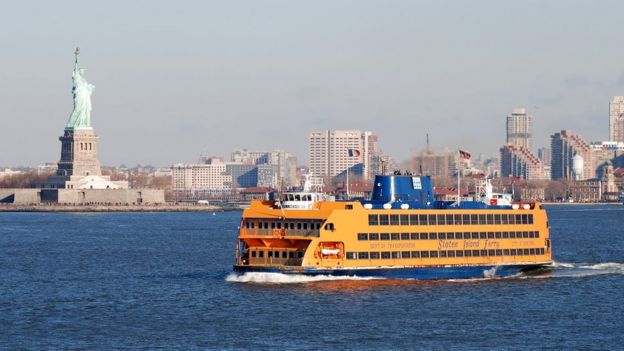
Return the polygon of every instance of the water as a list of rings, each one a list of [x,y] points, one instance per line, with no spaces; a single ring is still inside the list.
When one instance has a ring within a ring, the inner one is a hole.
[[[293,277],[281,275],[251,274],[240,276],[231,274],[236,234],[240,213],[134,213],[70,214],[0,213],[0,349],[119,349],[123,348],[170,349],[375,349],[618,349],[624,345],[624,251],[624,206],[549,207],[556,268],[547,276],[481,280],[425,282],[359,278],[346,280],[329,277]]]

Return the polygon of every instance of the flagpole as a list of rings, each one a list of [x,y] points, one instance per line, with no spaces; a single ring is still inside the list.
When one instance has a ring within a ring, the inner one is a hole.
[[[347,165],[346,182],[346,189],[347,199],[348,201],[350,197],[349,192],[349,165]]]
[[[457,160],[457,185],[457,196],[458,196],[457,200],[458,208],[461,202],[461,193],[460,174],[460,159],[461,159],[459,150],[458,149]]]

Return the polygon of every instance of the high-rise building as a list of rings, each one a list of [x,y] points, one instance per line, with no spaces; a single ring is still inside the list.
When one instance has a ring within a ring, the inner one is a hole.
[[[613,142],[624,142],[624,96],[614,96],[612,100],[609,105],[609,140]]]
[[[556,133],[551,136],[551,176],[552,180],[565,179],[583,180],[595,178],[595,166],[593,154],[590,144],[585,141],[580,135],[572,134],[571,130],[563,130],[560,132]]]
[[[545,178],[543,165],[542,161],[531,152],[527,147],[508,144],[500,148],[501,160],[501,177],[516,177],[528,180],[541,180]]]
[[[506,121],[506,143],[517,146],[521,146],[529,150],[532,150],[532,139],[533,117],[527,114],[525,107],[513,108],[512,114],[507,116]]]
[[[538,158],[541,160],[544,167],[545,177],[547,179],[551,179],[551,164],[552,156],[551,149],[547,147],[542,147],[538,149]]]
[[[413,173],[419,175],[426,175],[437,178],[449,177],[453,175],[453,171],[455,168],[454,164],[455,160],[451,152],[447,151],[439,153],[435,153],[429,150],[425,150],[413,155],[411,167]]]
[[[365,180],[372,179],[374,175],[371,165],[372,157],[382,155],[379,146],[378,137],[370,131],[348,130],[327,130],[325,131],[313,131],[309,133],[309,168],[311,173],[316,176],[323,177],[332,177],[344,175],[349,168],[350,176],[355,178],[359,177]]]
[[[276,166],[279,179],[277,180],[278,186],[294,186],[298,184],[296,176],[296,157],[283,150],[261,151],[253,151],[245,149],[235,149],[230,155],[231,162],[252,165],[269,165]]]

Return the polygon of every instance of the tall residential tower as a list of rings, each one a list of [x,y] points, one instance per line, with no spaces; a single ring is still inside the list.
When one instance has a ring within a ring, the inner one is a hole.
[[[532,138],[533,116],[527,115],[525,107],[513,108],[512,114],[507,116],[506,123],[506,143],[515,146],[521,146],[532,151]]]
[[[624,142],[624,96],[614,96],[612,100],[609,105],[609,141],[616,142]]]

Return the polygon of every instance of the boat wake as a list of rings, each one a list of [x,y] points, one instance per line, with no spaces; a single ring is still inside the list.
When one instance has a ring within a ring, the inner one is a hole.
[[[287,274],[277,273],[249,272],[242,274],[230,273],[225,280],[229,282],[248,283],[279,284],[297,284],[314,282],[327,281],[354,280],[362,281],[365,280],[382,279],[380,278],[369,277],[347,276],[317,275]]]
[[[544,276],[549,277],[565,277],[574,278],[595,276],[602,275],[620,275],[624,274],[624,263],[609,262],[592,264],[590,263],[565,263],[555,262],[548,268],[552,268],[549,273]],[[540,275],[533,276],[529,275],[526,276],[530,278],[538,278],[542,276]]]

